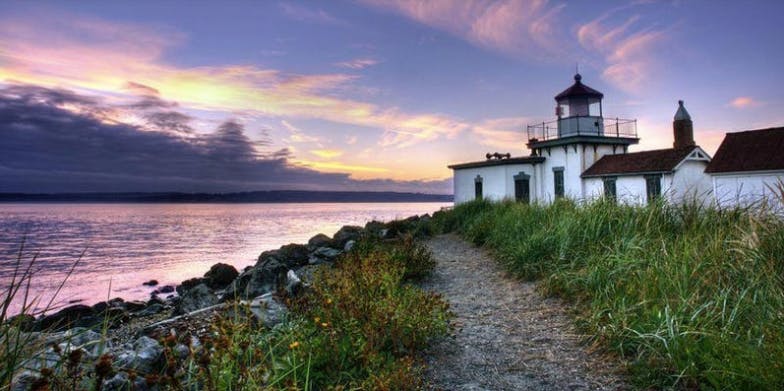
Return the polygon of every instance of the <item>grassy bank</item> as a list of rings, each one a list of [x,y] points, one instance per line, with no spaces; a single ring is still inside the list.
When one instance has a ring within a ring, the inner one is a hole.
[[[517,203],[471,202],[434,216],[435,229],[443,231],[455,231],[476,244],[488,247],[509,270],[522,278],[540,280],[545,294],[560,296],[575,303],[579,325],[592,336],[595,343],[616,353],[628,362],[633,382],[641,388],[764,389],[784,389],[784,223],[780,219],[739,210],[717,210],[690,205],[682,206],[651,205],[646,207],[631,207],[602,202],[580,205],[564,200],[549,206],[526,205]]]
[[[109,388],[105,380],[114,378],[119,370],[112,355],[103,355],[97,360],[87,360],[79,350],[63,353],[59,364],[37,371],[32,390],[100,390],[106,388],[128,390],[155,385],[163,389],[248,390],[414,390],[423,386],[420,374],[422,368],[416,357],[430,339],[447,334],[450,315],[447,304],[438,295],[421,290],[412,282],[431,273],[435,265],[430,253],[408,235],[397,240],[384,242],[369,238],[359,240],[351,251],[343,255],[331,266],[323,267],[316,272],[311,286],[295,297],[287,299],[290,310],[287,321],[271,329],[258,325],[250,316],[247,308],[237,305],[229,310],[213,324],[210,334],[196,342],[188,335],[169,336],[161,341],[163,348],[159,369],[146,374],[124,369],[124,375]],[[14,373],[33,351],[20,348],[7,335],[18,335],[15,322],[7,322],[4,315],[0,322],[0,359],[4,364],[0,379],[0,390],[8,389]],[[12,296],[16,291],[10,290],[4,294]]]

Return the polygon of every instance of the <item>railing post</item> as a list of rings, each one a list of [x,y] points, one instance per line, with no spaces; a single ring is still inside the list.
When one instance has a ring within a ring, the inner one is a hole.
[[[616,136],[618,137],[620,136],[619,131],[619,119],[620,118],[616,117]]]

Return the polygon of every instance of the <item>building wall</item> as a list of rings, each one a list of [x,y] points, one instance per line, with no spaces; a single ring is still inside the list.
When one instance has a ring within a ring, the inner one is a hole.
[[[565,196],[577,200],[584,199],[589,192],[580,176],[584,171],[604,155],[613,154],[612,146],[606,145],[598,145],[595,151],[592,145],[569,145],[565,148],[560,146],[542,150],[542,156],[546,157],[546,161],[542,165],[542,191],[539,195],[539,199],[546,203],[552,202],[555,198],[554,174],[552,169],[559,167],[564,167],[564,178]],[[623,147],[617,147],[614,153],[623,153]]]
[[[535,192],[537,179],[534,170],[534,165],[528,164],[511,164],[507,165],[502,165],[454,170],[454,203],[458,204],[474,200],[475,198],[475,180],[477,175],[481,176],[483,184],[483,198],[497,201],[506,198],[514,199],[514,176],[522,172],[530,176],[530,190],[532,203],[536,198]]]
[[[629,205],[646,205],[648,201],[646,179],[644,175],[629,175],[625,176],[616,176],[616,194],[618,202]],[[594,200],[604,196],[604,183],[602,178],[584,178],[586,193],[586,200]],[[673,182],[673,175],[666,174],[661,177],[661,188],[663,197],[667,197],[667,193],[671,191]]]
[[[764,172],[748,172],[729,174],[712,174],[713,193],[717,204],[722,207],[743,206],[747,206],[766,201],[769,205],[780,209],[784,206],[780,197],[781,193],[780,184],[784,183],[784,170],[780,171]]]
[[[676,203],[696,201],[700,203],[711,203],[713,198],[712,195],[713,188],[710,176],[704,172],[708,162],[704,161],[686,160],[675,170],[669,190],[666,194],[670,202]]]

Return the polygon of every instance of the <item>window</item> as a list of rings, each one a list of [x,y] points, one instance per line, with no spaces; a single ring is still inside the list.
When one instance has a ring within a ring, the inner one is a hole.
[[[661,175],[645,175],[647,198],[649,203],[654,201],[661,196]]]
[[[483,196],[483,180],[481,176],[477,175],[475,179],[475,199],[481,199]]]
[[[554,192],[556,197],[564,197],[565,193],[564,184],[564,167],[557,167],[553,168],[554,180]]]
[[[522,172],[518,173],[520,174],[514,176],[515,200],[520,202],[529,203],[530,201],[530,176]]]
[[[616,177],[608,177],[603,179],[604,195],[606,198],[615,201],[617,200],[616,181]]]

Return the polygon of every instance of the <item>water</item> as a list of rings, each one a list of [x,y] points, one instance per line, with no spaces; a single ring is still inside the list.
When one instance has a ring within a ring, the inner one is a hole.
[[[416,214],[431,213],[451,203],[310,203],[306,204],[0,204],[0,283],[4,292],[11,278],[21,245],[24,239],[23,264],[37,254],[35,275],[30,290],[45,305],[76,261],[81,259],[57,298],[59,305],[76,302],[90,304],[112,297],[146,300],[154,288],[143,286],[143,282],[156,278],[162,285],[175,285],[188,278],[200,276],[217,262],[229,263],[239,270],[254,264],[259,253],[289,243],[306,243],[309,238],[318,233],[333,234],[343,225],[362,225],[371,220],[387,221]]]

